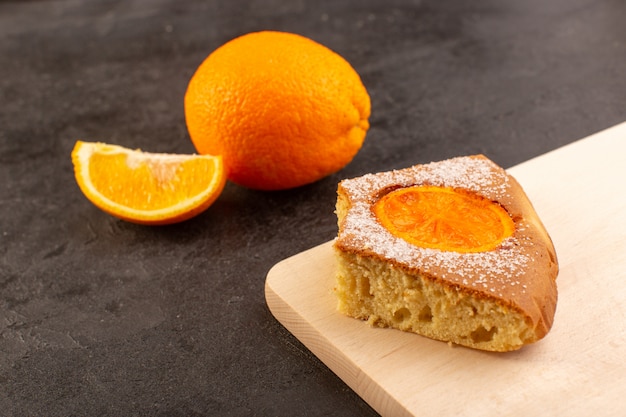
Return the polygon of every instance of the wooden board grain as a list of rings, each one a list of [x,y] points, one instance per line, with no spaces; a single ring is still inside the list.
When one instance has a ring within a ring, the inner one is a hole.
[[[268,272],[265,289],[268,306],[278,320],[368,403],[383,416],[440,416],[447,415],[480,416],[515,415],[626,416],[626,122],[514,167],[509,170],[523,186],[552,237],[559,257],[560,273],[558,277],[559,299],[554,326],[546,338],[519,351],[507,353],[491,353],[451,346],[416,335],[389,329],[371,328],[366,323],[343,316],[337,312],[333,291],[335,268],[331,241],[280,262]]]

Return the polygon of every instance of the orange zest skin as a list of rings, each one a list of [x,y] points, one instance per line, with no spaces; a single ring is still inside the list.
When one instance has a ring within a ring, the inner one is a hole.
[[[361,148],[368,130],[371,107],[370,98],[357,72],[343,57],[315,41],[293,33],[262,31],[243,35],[224,44],[211,53],[200,65],[190,80],[184,98],[185,118],[190,137],[199,154],[222,155],[229,180],[249,188],[263,190],[276,190],[292,188],[314,182],[341,169],[351,161]]]
[[[118,218],[135,223],[149,225],[160,225],[180,222],[191,218],[206,210],[219,196],[226,183],[226,177],[221,157],[217,156],[185,155],[148,153],[107,144],[78,141],[72,152],[76,180],[82,192],[95,205],[102,210]]]
[[[482,252],[495,249],[502,241],[513,234],[515,227],[514,223],[507,211],[500,205],[476,194],[446,187],[426,186],[416,186],[414,187],[401,188],[385,195],[373,205],[373,210],[382,225],[392,234],[418,246],[446,251],[467,252]]]

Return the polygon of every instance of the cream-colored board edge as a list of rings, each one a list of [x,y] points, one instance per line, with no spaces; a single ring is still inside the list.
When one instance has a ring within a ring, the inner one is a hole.
[[[266,280],[266,297],[269,308],[280,322],[378,412],[385,416],[433,416],[554,415],[585,416],[626,415],[626,122],[509,169],[523,186],[551,235],[556,247],[561,269],[558,279],[559,299],[554,326],[546,338],[519,351],[503,354],[483,352],[445,344],[395,330],[370,328],[366,323],[338,315],[332,289],[334,281],[334,261],[331,241],[280,262],[271,269]]]

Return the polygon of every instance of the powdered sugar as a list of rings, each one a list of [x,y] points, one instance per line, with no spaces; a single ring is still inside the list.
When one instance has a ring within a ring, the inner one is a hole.
[[[379,223],[371,209],[372,205],[384,190],[417,185],[429,185],[467,189],[494,201],[507,196],[510,185],[507,173],[489,160],[481,157],[460,157],[444,161],[376,174],[369,174],[358,178],[342,181],[341,186],[351,202],[350,208],[343,224],[338,238],[344,246],[365,254],[371,253],[402,267],[428,274],[433,270],[434,275],[470,287],[500,295],[504,289],[509,293],[519,287],[516,291],[525,292],[517,278],[529,261],[528,248],[533,242],[519,237],[526,226],[521,219],[516,225],[516,233],[504,240],[495,250],[475,253],[464,253],[419,247],[393,235]]]
[[[166,154],[134,153],[128,153],[126,162],[129,168],[136,169],[143,165],[147,165],[154,177],[160,184],[165,184],[171,181],[176,175],[179,168],[184,162],[190,160],[187,155]]]
[[[505,194],[508,187],[508,177],[504,171],[488,159],[467,157],[458,157],[443,161],[375,174],[368,174],[358,178],[343,181],[341,186],[354,198],[371,195],[377,191],[392,186],[406,187],[413,185],[429,185],[467,189],[468,191],[481,192],[485,197],[495,200]]]

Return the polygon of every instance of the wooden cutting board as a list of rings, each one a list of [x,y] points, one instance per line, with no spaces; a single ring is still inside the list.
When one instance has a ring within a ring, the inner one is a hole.
[[[493,416],[497,415],[550,416],[626,416],[626,123],[619,125],[511,168],[509,172],[522,184],[553,239],[560,262],[560,273],[558,277],[559,298],[554,326],[546,338],[519,351],[507,353],[490,353],[454,346],[397,330],[373,328],[363,322],[343,316],[336,311],[336,301],[333,292],[335,265],[330,241],[280,262],[268,272],[265,289],[268,306],[277,319],[359,395],[383,416]]]

